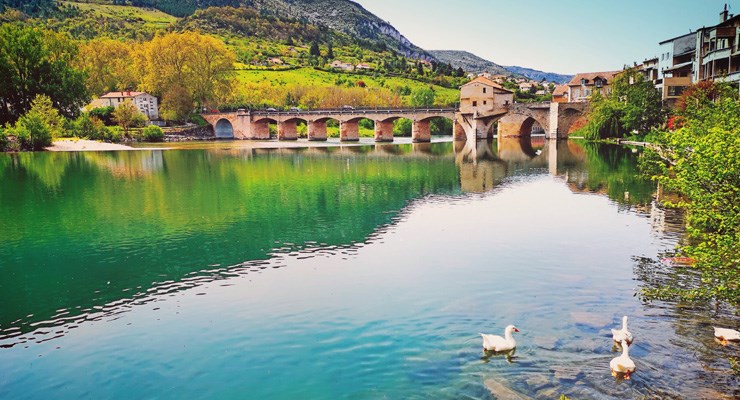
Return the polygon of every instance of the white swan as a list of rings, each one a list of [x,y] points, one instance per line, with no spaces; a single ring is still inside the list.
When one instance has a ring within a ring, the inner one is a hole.
[[[516,342],[511,334],[519,331],[514,325],[510,325],[505,328],[504,337],[493,335],[480,333],[483,339],[483,348],[488,351],[501,352],[510,351],[516,347]]]
[[[623,340],[630,344],[633,342],[633,336],[629,331],[627,327],[628,317],[623,315],[622,322],[622,328],[618,330],[616,329],[611,329],[612,334],[614,342],[621,343]]]
[[[716,338],[720,340],[723,345],[727,345],[728,341],[740,341],[740,332],[732,329],[712,327],[714,328],[714,334]]]
[[[625,380],[630,380],[630,375],[634,372],[636,367],[634,362],[629,356],[629,346],[626,340],[622,340],[621,345],[623,350],[622,355],[618,356],[611,360],[610,365],[612,375],[616,377],[622,374]]]

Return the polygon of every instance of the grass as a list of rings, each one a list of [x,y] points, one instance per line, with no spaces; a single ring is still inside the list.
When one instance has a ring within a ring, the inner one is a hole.
[[[118,19],[140,19],[148,24],[162,26],[166,26],[177,22],[178,18],[155,9],[142,8],[138,7],[119,5],[91,3],[78,2],[74,1],[61,1],[60,4],[67,6],[73,6],[78,8],[83,11],[92,11],[103,17]]]
[[[240,82],[276,86],[283,86],[300,85],[318,87],[328,87],[337,86],[338,81],[344,81],[341,85],[355,84],[359,81],[364,82],[368,88],[379,87],[384,87],[395,91],[400,88],[407,87],[413,90],[423,87],[432,86],[436,94],[435,103],[440,104],[455,104],[459,99],[459,90],[437,86],[407,78],[396,77],[374,76],[370,74],[352,74],[323,71],[305,67],[289,70],[257,70],[247,69],[237,71],[237,77]]]

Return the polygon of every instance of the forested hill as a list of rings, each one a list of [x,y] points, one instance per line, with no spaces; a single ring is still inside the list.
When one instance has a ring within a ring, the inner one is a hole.
[[[55,0],[0,0],[0,12],[4,11],[8,8],[14,9],[22,12],[28,15],[35,16],[48,14],[56,8],[56,4]]]
[[[109,4],[153,8],[179,18],[191,16],[197,11],[211,7],[245,7],[257,10],[261,16],[271,16],[286,19],[293,19],[321,27],[325,27],[338,31],[364,43],[363,47],[373,47],[381,51],[386,49],[394,51],[411,58],[431,58],[425,51],[409,41],[394,27],[351,0],[181,0],[90,0],[85,3]],[[48,15],[55,7],[55,0],[0,0],[0,12],[7,8],[13,8],[31,16]]]

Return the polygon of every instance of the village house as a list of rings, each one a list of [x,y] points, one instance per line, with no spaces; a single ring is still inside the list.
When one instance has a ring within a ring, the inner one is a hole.
[[[330,65],[332,69],[338,69],[346,71],[352,71],[356,68],[355,67],[354,65],[350,63],[346,63],[339,60],[335,60]]]
[[[514,93],[511,91],[485,77],[477,77],[477,78],[461,87],[460,112],[465,113],[480,113],[484,114],[494,112],[496,104],[506,106],[514,103]]]
[[[275,58],[270,58],[268,59],[268,63],[272,65],[283,65],[284,63],[280,58],[274,57]]]
[[[568,84],[568,98],[570,102],[587,102],[594,93],[601,93],[605,95],[611,94],[611,85],[614,78],[619,71],[608,71],[604,72],[580,73],[574,76]]]
[[[736,16],[729,15],[726,4],[724,9],[720,14],[720,23],[715,26],[697,30],[696,37],[696,55],[694,61],[694,81],[718,80],[719,81],[736,82],[740,81],[740,15]]]
[[[569,85],[560,85],[556,86],[552,94],[552,101],[558,103],[566,103],[570,101],[568,96],[569,96]]]
[[[523,92],[528,92],[536,85],[534,85],[530,82],[520,82],[518,86],[520,91]]]
[[[356,65],[355,69],[359,70],[363,70],[367,71],[372,70],[372,68],[369,64],[361,63]]]
[[[127,100],[129,100],[145,115],[151,120],[155,120],[159,119],[158,106],[157,98],[145,92],[123,91],[121,92],[111,92],[104,95],[92,103],[94,107],[115,107]]]

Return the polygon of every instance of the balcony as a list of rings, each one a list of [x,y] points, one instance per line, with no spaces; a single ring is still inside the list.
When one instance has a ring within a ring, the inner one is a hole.
[[[726,49],[715,50],[707,53],[702,60],[702,65],[706,65],[711,62],[721,59],[729,58],[731,54],[731,48],[724,48]]]

